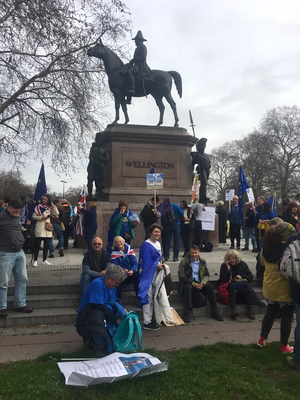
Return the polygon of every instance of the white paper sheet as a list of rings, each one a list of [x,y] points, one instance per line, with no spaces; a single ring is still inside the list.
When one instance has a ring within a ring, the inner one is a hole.
[[[102,383],[111,383],[122,379],[131,378],[135,376],[145,376],[157,372],[161,372],[167,370],[168,364],[146,353],[125,354],[117,352],[102,358],[92,360],[76,362],[59,362],[58,365],[65,378],[65,384],[72,386],[85,386],[94,385]]]

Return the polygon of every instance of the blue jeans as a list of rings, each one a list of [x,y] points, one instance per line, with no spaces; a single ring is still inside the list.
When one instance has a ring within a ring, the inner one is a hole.
[[[58,241],[58,245],[59,249],[64,249],[64,240],[63,231],[60,224],[55,224],[57,223],[53,224],[54,230],[55,234],[56,233]],[[54,249],[53,240],[52,238],[49,244],[49,252],[50,254],[54,254]]]
[[[172,235],[173,234],[174,247],[173,252],[173,257],[177,259],[179,254],[180,236],[180,224],[176,225],[172,224],[169,224],[165,225],[164,241],[165,245],[164,250],[164,257],[169,258],[170,254],[170,247]]]
[[[96,233],[96,229],[87,227],[84,227],[84,238],[86,239],[88,246],[88,250],[92,250],[93,249],[92,244],[93,238],[94,238]]]
[[[296,324],[294,336],[294,363],[300,366],[300,302],[295,302],[296,322]]]
[[[19,252],[15,253],[9,253],[0,251],[0,309],[7,309],[7,293],[9,280],[12,272],[13,272],[15,282],[14,293],[14,308],[20,308],[26,306],[26,284],[27,280],[26,261],[25,255],[23,249]]]
[[[253,227],[244,227],[245,246],[247,248],[249,248],[249,240],[251,236],[251,242],[254,250],[254,248],[256,248],[255,230],[255,228]]]

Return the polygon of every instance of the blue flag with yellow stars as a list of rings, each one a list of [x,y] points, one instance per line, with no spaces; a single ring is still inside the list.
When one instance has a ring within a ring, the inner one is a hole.
[[[161,215],[162,216],[166,215],[171,209],[172,206],[169,198],[166,198],[161,204],[157,206],[157,210]]]
[[[239,199],[238,204],[240,216],[242,221],[244,221],[243,214],[243,196],[246,191],[249,187],[242,168],[240,165],[239,174],[239,184],[238,195]]]
[[[46,184],[44,168],[44,164],[42,163],[35,192],[33,202],[35,207],[36,205],[41,203],[42,196],[47,193],[47,188]]]
[[[277,217],[277,212],[276,197],[276,193],[274,193],[274,195],[270,197],[270,199],[268,201],[271,206],[271,211],[272,209],[274,213],[274,217]]]
[[[41,203],[42,196],[47,193],[47,188],[46,184],[44,168],[44,164],[42,163],[35,192],[33,200],[29,203],[28,204],[28,212],[29,218],[33,223],[32,218],[32,216],[34,209],[37,205]]]
[[[151,285],[159,262],[161,257],[157,249],[151,244],[146,241],[142,244],[139,252],[139,256],[138,271],[139,281],[138,298],[141,306],[150,302],[148,299],[147,294]]]

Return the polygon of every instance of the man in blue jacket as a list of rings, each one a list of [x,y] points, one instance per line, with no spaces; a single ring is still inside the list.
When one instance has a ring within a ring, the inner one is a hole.
[[[236,239],[237,243],[237,249],[240,249],[240,229],[241,229],[243,225],[243,221],[241,215],[241,210],[239,209],[238,202],[238,197],[234,195],[232,202],[231,207],[229,211],[230,233],[231,245],[230,249],[234,249],[234,239]]]
[[[172,235],[173,235],[174,246],[173,251],[173,261],[178,261],[180,240],[180,216],[183,217],[184,213],[182,209],[176,204],[171,204],[172,209],[177,220],[174,222],[169,222],[167,213],[162,219],[163,226],[164,230],[163,251],[164,259],[167,261],[170,255],[170,247]]]

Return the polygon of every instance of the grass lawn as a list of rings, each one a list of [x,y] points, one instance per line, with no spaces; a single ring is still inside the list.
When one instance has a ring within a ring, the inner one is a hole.
[[[0,400],[12,400],[16,399],[27,400],[80,400],[124,400],[128,399],[133,400],[202,399],[220,400],[225,399],[237,400],[241,399],[262,400],[295,400],[300,398],[300,373],[288,368],[285,363],[287,356],[279,353],[279,343],[271,343],[261,350],[255,345],[233,345],[226,343],[221,343],[214,345],[199,346],[189,349],[184,349],[174,352],[166,352],[150,350],[143,350],[157,357],[162,361],[169,361],[169,371],[141,378],[136,378],[115,383],[98,385],[88,388],[66,387],[64,383],[64,376],[60,373],[56,360],[49,359],[49,353],[34,361],[25,361],[0,365]],[[82,357],[88,355],[83,353],[75,353],[64,357]],[[51,356],[60,359],[64,355],[51,353]]]

